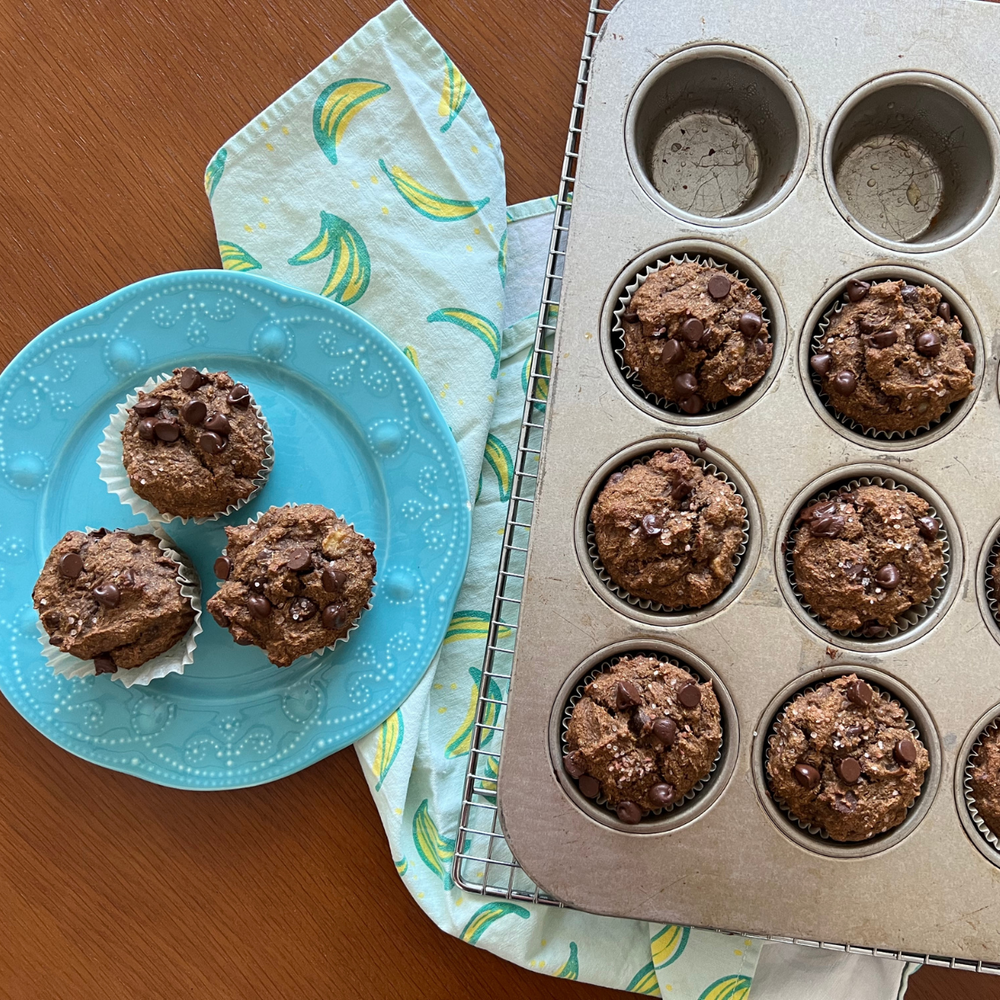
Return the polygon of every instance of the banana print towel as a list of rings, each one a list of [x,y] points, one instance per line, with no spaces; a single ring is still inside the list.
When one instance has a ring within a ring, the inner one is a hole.
[[[260,273],[348,305],[394,340],[429,384],[458,441],[474,506],[472,554],[458,607],[439,654],[412,696],[375,732],[355,745],[387,833],[398,873],[419,905],[444,931],[541,973],[676,1000],[735,1000],[784,998],[780,961],[763,992],[752,986],[762,944],[709,931],[616,919],[465,895],[451,878],[457,824],[500,546],[551,227],[552,199],[507,208],[501,145],[483,106],[463,75],[402,2],[396,2],[217,151],[205,174],[223,267]],[[904,966],[851,957],[837,967],[850,970],[854,1000],[892,1000],[904,989]],[[826,995],[819,982],[809,997]],[[795,948],[808,967],[810,952]]]

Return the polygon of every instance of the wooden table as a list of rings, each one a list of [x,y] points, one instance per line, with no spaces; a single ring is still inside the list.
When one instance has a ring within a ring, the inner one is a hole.
[[[208,795],[165,789],[85,763],[50,744],[0,698],[0,997],[18,1000],[176,998],[462,997],[485,994],[582,1000],[610,995],[597,988],[536,975],[445,936],[423,915],[394,872],[384,835],[353,750],[344,751],[290,778],[256,789]],[[0,7],[0,362],[7,363],[30,338],[63,315],[135,280],[165,271],[218,266],[214,229],[202,185],[202,169],[217,147],[323,59],[386,3],[380,0],[7,0]],[[582,35],[584,0],[412,0],[411,7],[461,67],[484,101],[503,142],[510,203],[556,191]],[[997,979],[928,968],[916,976],[908,995],[913,1000],[983,1000],[1000,995]]]

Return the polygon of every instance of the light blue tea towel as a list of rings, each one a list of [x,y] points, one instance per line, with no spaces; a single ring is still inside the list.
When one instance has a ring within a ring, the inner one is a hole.
[[[253,270],[331,298],[355,310],[394,340],[426,379],[456,436],[475,505],[471,561],[456,612],[440,652],[415,692],[377,731],[356,745],[384,824],[398,872],[421,907],[445,931],[538,972],[679,1000],[746,1000],[761,951],[760,943],[706,931],[615,919],[466,895],[452,882],[451,867],[483,653],[524,396],[551,225],[552,199],[506,208],[501,146],[484,108],[463,75],[402,2],[394,3],[219,150],[205,176],[225,268]],[[892,984],[869,990],[863,972],[854,977],[856,1000],[891,1000],[901,991],[901,965]],[[780,970],[768,995],[753,1000],[782,1000]]]

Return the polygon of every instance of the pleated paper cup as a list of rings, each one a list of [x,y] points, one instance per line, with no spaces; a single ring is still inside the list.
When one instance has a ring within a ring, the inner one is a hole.
[[[963,788],[965,803],[974,824],[976,828],[987,843],[1000,855],[1000,839],[988,826],[978,810],[972,788],[972,773],[975,767],[975,759],[985,738],[995,738],[1000,730],[1000,716],[991,722],[983,731],[976,740],[971,749],[965,764]]]

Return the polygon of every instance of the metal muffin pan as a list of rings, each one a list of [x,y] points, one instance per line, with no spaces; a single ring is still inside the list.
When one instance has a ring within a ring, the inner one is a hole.
[[[991,620],[984,570],[1000,525],[1000,406],[997,393],[1000,310],[998,187],[1000,83],[994,67],[1000,8],[973,0],[862,0],[845,8],[811,0],[705,5],[694,0],[622,0],[605,21],[595,47],[584,123],[499,781],[504,833],[517,860],[546,892],[581,909],[627,917],[987,962],[1000,960],[1000,859],[971,822],[961,789],[967,753],[1000,701],[1000,631]],[[595,815],[566,782],[558,758],[558,720],[575,680],[615,650],[659,648],[716,674],[732,704],[736,720],[725,727],[723,760],[707,784],[664,829],[644,823],[640,832]],[[672,442],[736,477],[750,513],[749,543],[735,582],[708,615],[651,616],[602,590],[580,538],[599,473]],[[789,696],[820,675],[865,672],[912,713],[933,761],[922,793],[901,828],[849,851],[799,828],[770,799],[763,776],[763,752],[774,714]],[[977,351],[975,395],[926,433],[891,442],[852,431],[826,410],[808,374],[809,342],[818,321],[848,277],[918,274],[950,295]],[[891,640],[851,639],[825,629],[802,610],[788,583],[781,544],[799,503],[834,482],[869,475],[911,485],[936,507],[948,532],[952,559],[944,591],[925,619]],[[627,384],[612,350],[613,315],[624,287],[651,261],[688,252],[731,263],[766,295],[776,353],[764,383],[747,404],[690,417],[653,406]],[[681,124],[704,130],[689,141],[696,158],[650,169],[658,141],[679,142]],[[859,189],[856,174],[863,169],[891,180]],[[587,864],[566,864],[568,848]]]

